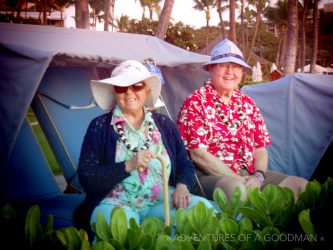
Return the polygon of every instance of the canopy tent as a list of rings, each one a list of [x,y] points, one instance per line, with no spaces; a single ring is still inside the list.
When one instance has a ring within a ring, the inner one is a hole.
[[[321,66],[316,64],[315,67],[315,73],[318,74],[327,74],[329,72],[327,68]],[[310,68],[311,66],[312,65],[308,64],[304,66],[304,73],[308,73],[310,72]],[[297,72],[301,72],[301,68],[299,68],[298,67]]]
[[[166,85],[189,81],[198,81],[202,82],[206,75],[205,71],[201,69],[201,64],[208,61],[210,57],[190,52],[167,43],[155,37],[135,34],[104,32],[76,29],[68,29],[45,26],[9,24],[0,23],[0,42],[2,47],[1,72],[1,85],[7,93],[12,93],[17,99],[2,93],[1,106],[7,108],[0,113],[0,121],[10,121],[10,123],[1,123],[0,137],[1,141],[1,163],[5,162],[21,125],[26,111],[49,64],[58,66],[79,65],[111,69],[122,61],[128,59],[143,61],[147,58],[152,58],[159,67],[164,66],[166,72],[162,71],[167,83],[164,88],[169,89]],[[174,119],[179,107],[169,104]],[[167,104],[174,103],[175,100],[169,99],[166,95],[164,99]],[[181,70],[176,69],[179,65],[184,65]],[[184,74],[180,77],[175,77],[175,74]],[[12,84],[7,84],[9,79],[13,80]],[[185,97],[186,93],[181,97],[182,101]],[[19,108],[16,103],[20,103]]]
[[[255,82],[259,82],[263,81],[262,75],[263,77],[263,75],[260,63],[258,61],[254,67],[253,65],[252,76],[252,81]]]
[[[104,111],[95,106],[93,101],[89,83],[90,79],[99,79],[109,77],[113,68],[121,62],[128,59],[134,59],[143,62],[148,58],[152,58],[161,71],[165,81],[162,88],[163,99],[167,106],[171,117],[175,119],[180,106],[190,90],[185,91],[175,87],[191,89],[185,85],[197,87],[207,76],[207,72],[202,69],[202,64],[210,60],[209,56],[201,55],[187,51],[167,43],[155,37],[143,35],[60,28],[45,26],[0,23],[0,131],[0,204],[10,202],[25,208],[32,204],[39,204],[43,215],[53,214],[56,227],[61,227],[71,225],[71,217],[73,210],[83,199],[83,194],[62,194],[55,181],[26,117],[29,106],[31,105],[64,172],[66,180],[76,183],[72,173],[76,171],[79,153],[84,134],[91,119]]]
[[[272,145],[268,147],[269,157],[269,168],[273,170],[304,177],[309,180],[326,150],[333,141],[333,76],[325,75],[304,74],[298,73],[269,83],[247,86],[242,87],[242,91],[251,96],[259,107],[265,120],[272,139]]]

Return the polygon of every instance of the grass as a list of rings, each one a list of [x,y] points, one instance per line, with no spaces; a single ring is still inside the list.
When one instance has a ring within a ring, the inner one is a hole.
[[[58,175],[62,174],[62,171],[56,158],[40,125],[39,124],[37,119],[32,109],[30,107],[27,114],[27,116],[29,121],[32,127],[38,141],[40,145],[48,163],[54,175]]]

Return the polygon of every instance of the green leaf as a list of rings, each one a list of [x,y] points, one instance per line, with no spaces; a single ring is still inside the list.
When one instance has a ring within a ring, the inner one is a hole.
[[[309,182],[308,183],[304,192],[300,194],[299,198],[298,199],[297,204],[300,208],[300,210],[303,210],[307,208],[311,209],[315,207],[317,205],[316,204],[320,198],[321,190],[321,185],[318,181],[314,180]]]
[[[103,212],[98,211],[97,214],[97,223],[94,224],[94,229],[96,234],[97,240],[108,241],[112,238],[112,236],[109,225],[108,224],[102,213]]]
[[[280,236],[282,235],[278,229],[274,227],[268,226],[269,227],[265,227],[261,232],[261,238],[264,245],[265,249],[274,249],[281,241],[281,239],[284,239]]]
[[[221,210],[221,211],[225,211],[228,205],[228,200],[226,195],[224,191],[220,188],[216,188],[213,194],[213,199],[218,205]]]
[[[260,212],[255,209],[250,207],[242,207],[241,209],[240,207],[240,212],[245,216],[249,218],[253,221],[259,224],[259,228],[260,227],[264,228],[263,227],[271,225],[271,223],[269,220],[267,215],[266,214],[258,213]]]
[[[72,247],[72,249],[78,249],[81,247],[82,243],[82,238],[79,232],[75,227],[71,226],[64,229],[62,229],[65,235],[66,241],[67,239],[68,246]]]
[[[264,196],[266,201],[267,201],[267,208],[271,214],[277,214],[283,211],[287,211],[291,209],[294,205],[294,196],[292,191],[289,188],[268,184],[263,191]]]
[[[13,206],[10,204],[8,203],[4,205],[1,210],[1,214],[2,218],[3,218],[10,221],[11,220],[15,220],[13,219],[17,218],[17,213]]]
[[[105,241],[100,241],[98,242],[94,245],[92,246],[91,250],[115,250],[115,249],[109,242]]]
[[[121,207],[117,207],[112,211],[111,218],[111,231],[113,238],[117,240],[123,245],[126,239],[127,235],[127,228],[128,228],[126,215],[122,208]]]
[[[228,219],[226,219],[219,222],[219,227],[221,230],[221,232],[227,235],[238,235],[239,231],[239,226],[234,220]]]
[[[156,241],[155,249],[162,250],[180,249],[178,247],[174,245],[174,242],[169,236],[165,235],[159,235]]]
[[[247,231],[251,231],[253,230],[253,226],[252,222],[249,218],[246,217],[242,219],[241,220],[239,223],[239,226],[240,232]]]
[[[47,223],[45,227],[45,232],[49,232],[53,231],[53,217],[52,215],[48,215]]]
[[[177,210],[175,216],[176,229],[176,233],[185,233],[185,228],[188,223],[187,217],[188,215],[188,211],[187,211],[182,208],[181,208]]]
[[[310,209],[305,210],[301,211],[298,217],[299,222],[304,232],[309,236],[310,240],[310,242],[312,238],[315,233],[315,229],[314,226],[311,221],[310,214]]]
[[[149,234],[153,239],[158,233],[162,233],[164,229],[164,225],[163,222],[155,217],[149,217],[144,220],[141,225],[141,231],[145,234]]]
[[[90,244],[89,240],[85,239],[82,241],[82,242],[80,250],[90,250],[91,248],[90,249]]]
[[[261,213],[265,213],[266,215],[266,202],[264,194],[257,188],[255,189],[248,189],[248,199],[251,204],[257,211]]]
[[[205,240],[201,241],[198,248],[196,249],[199,250],[210,250],[212,249],[210,244],[209,241]]]
[[[37,239],[41,238],[43,230],[42,231],[42,227],[40,223],[40,210],[39,206],[35,205],[28,210],[26,218],[25,227],[25,236],[29,246],[32,248],[35,241],[36,243]]]
[[[190,225],[191,225],[193,232],[199,233],[203,235],[204,234],[211,234],[216,232],[217,228],[217,220],[215,214],[215,210],[213,209],[208,209],[202,202],[198,202],[192,209],[188,211],[188,220]]]

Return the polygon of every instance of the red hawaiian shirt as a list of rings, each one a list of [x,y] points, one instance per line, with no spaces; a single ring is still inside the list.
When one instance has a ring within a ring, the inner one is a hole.
[[[215,87],[208,81],[204,86],[197,90],[185,100],[178,115],[177,124],[186,147],[188,150],[198,148],[207,148],[208,152],[219,158],[222,161],[237,174],[244,166],[251,175],[254,171],[254,150],[271,144],[271,139],[260,111],[252,99],[238,90],[234,91],[229,105],[226,105],[219,94],[215,91]],[[240,121],[240,125],[234,130],[229,128],[218,113],[214,104],[213,98],[217,98],[216,99],[224,116],[227,118],[229,123],[233,123],[236,119]],[[240,111],[240,108],[245,116],[242,120],[239,115]]]

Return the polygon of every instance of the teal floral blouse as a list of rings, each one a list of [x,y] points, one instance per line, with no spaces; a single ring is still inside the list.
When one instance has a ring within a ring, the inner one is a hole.
[[[163,202],[162,177],[162,166],[159,160],[155,159],[151,159],[147,168],[142,172],[132,171],[129,177],[128,177],[116,185],[106,198],[99,205],[128,206],[138,212],[143,209],[161,202]],[[128,123],[120,108],[118,106],[114,109],[111,124],[117,132],[115,123],[121,122],[126,137],[132,146],[140,148],[143,146],[146,140],[148,131],[148,124],[150,121],[153,125],[152,138],[148,149],[156,154],[160,154],[164,158],[167,168],[167,178],[169,179],[171,168],[170,160],[166,149],[163,144],[161,135],[152,117],[151,113],[145,110],[145,118],[140,128],[136,130]],[[126,146],[118,139],[116,149],[116,162],[120,162],[128,160],[134,156],[134,152],[126,148]]]

